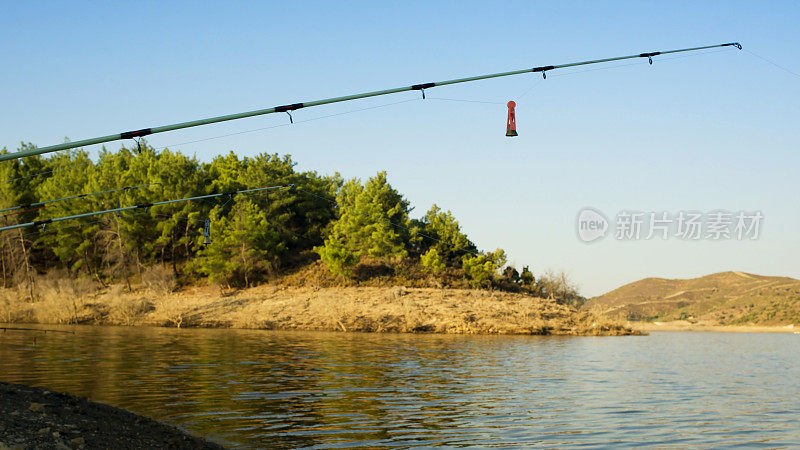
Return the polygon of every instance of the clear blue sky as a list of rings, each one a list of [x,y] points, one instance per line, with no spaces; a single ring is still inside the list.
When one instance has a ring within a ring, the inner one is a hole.
[[[505,248],[516,265],[530,264],[536,274],[548,268],[569,270],[586,295],[594,295],[646,276],[691,277],[730,269],[773,275],[800,276],[799,145],[800,79],[745,52],[734,50],[676,59],[566,75],[570,70],[552,72],[546,81],[534,74],[429,90],[428,96],[478,100],[500,104],[456,102],[428,99],[195,144],[175,145],[193,140],[286,123],[283,114],[152,136],[148,142],[157,147],[169,146],[205,160],[231,149],[243,156],[264,152],[291,153],[301,168],[365,178],[387,169],[391,183],[408,197],[419,216],[434,203],[454,212],[471,238],[483,249]],[[245,110],[463,76],[642,52],[737,41],[752,51],[800,73],[800,2],[191,2],[7,2],[0,17],[0,145],[15,150],[21,141],[44,145]],[[579,209],[591,205],[612,217],[622,209],[649,211],[761,210],[765,216],[761,238],[755,242],[602,241],[588,245],[577,240],[574,222]],[[417,92],[297,111],[296,121],[419,97]],[[506,100],[516,99],[519,138],[505,138]]]

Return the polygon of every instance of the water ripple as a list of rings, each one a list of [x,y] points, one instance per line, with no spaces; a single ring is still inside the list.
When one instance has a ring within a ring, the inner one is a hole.
[[[410,447],[414,446],[547,447],[596,447],[600,446],[657,447],[715,446],[792,447],[800,445],[800,337],[788,334],[658,333],[646,337],[580,338],[549,337],[388,335],[271,332],[234,330],[185,330],[101,327],[72,327],[76,335],[42,334],[34,348],[25,332],[0,335],[0,379],[75,393],[154,417],[233,447]]]

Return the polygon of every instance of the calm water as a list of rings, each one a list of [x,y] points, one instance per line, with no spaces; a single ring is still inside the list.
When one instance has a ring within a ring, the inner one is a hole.
[[[223,330],[188,330],[100,327],[73,327],[75,334],[39,334],[34,348],[32,332],[0,332],[0,379],[71,392],[147,415],[231,446],[264,447],[413,446],[417,445],[540,446],[553,447],[610,445],[676,447],[691,445],[789,447],[800,446],[800,334],[658,333],[644,337],[525,337],[337,334]]]

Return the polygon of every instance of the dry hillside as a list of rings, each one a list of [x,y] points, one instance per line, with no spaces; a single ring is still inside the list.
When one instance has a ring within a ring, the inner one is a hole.
[[[549,299],[531,297],[522,294],[480,290],[388,287],[357,287],[323,288],[268,285],[233,291],[221,291],[216,287],[189,287],[177,292],[171,292],[143,289],[128,293],[121,284],[79,296],[74,290],[56,286],[43,292],[36,301],[29,302],[13,291],[0,289],[0,322],[63,323],[195,327],[225,327],[263,329],[377,332],[424,332],[470,334],[624,335],[637,333],[624,325]]]
[[[699,320],[720,324],[756,324],[761,325],[800,324],[800,280],[786,277],[763,276],[739,272],[729,271],[692,279],[677,279],[647,278],[621,287],[589,301],[585,307],[614,317],[640,321]]]

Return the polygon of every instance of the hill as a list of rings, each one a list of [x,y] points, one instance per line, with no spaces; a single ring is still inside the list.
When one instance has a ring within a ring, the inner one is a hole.
[[[588,301],[584,307],[618,318],[636,321],[663,321],[678,320],[701,321],[711,324],[731,325],[754,324],[761,325],[800,324],[800,280],[787,277],[764,276],[732,271],[691,279],[647,278],[628,284]]]

